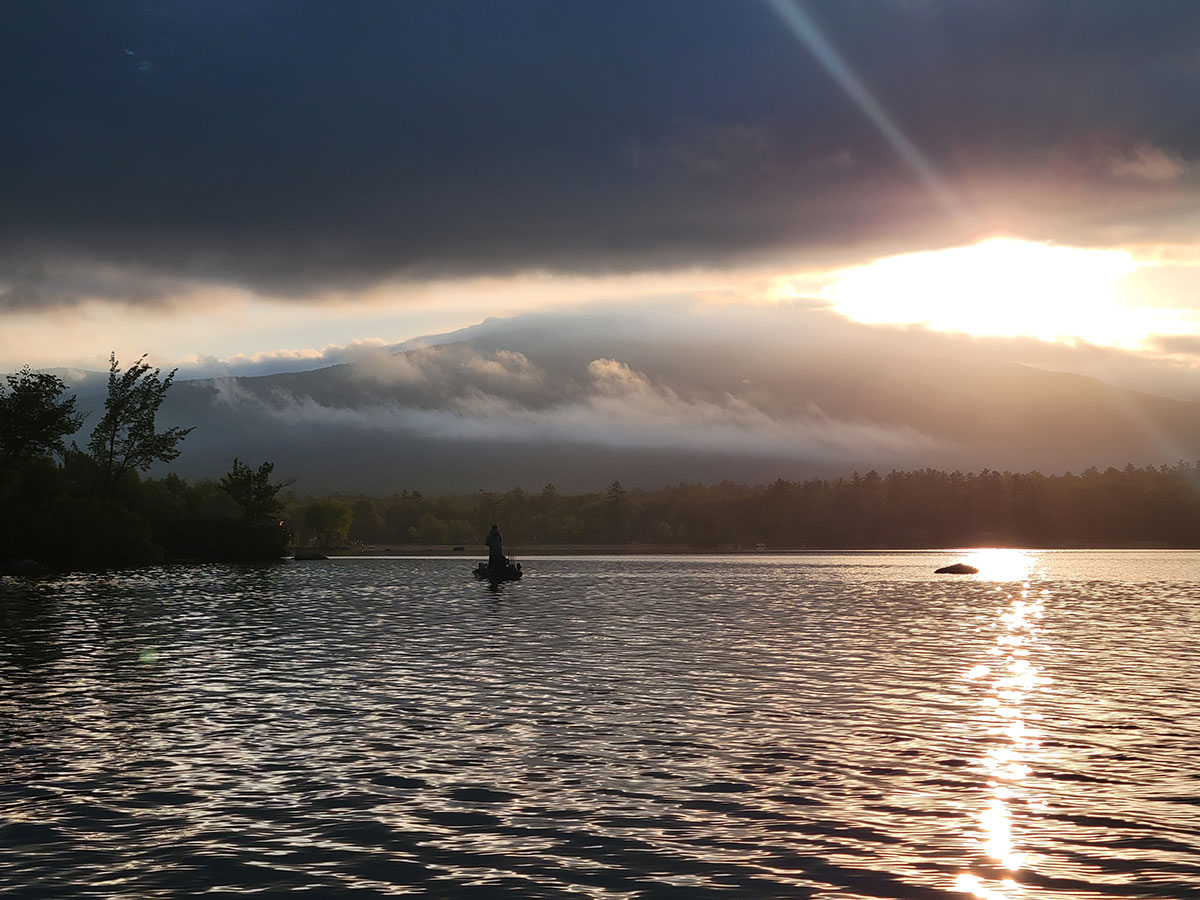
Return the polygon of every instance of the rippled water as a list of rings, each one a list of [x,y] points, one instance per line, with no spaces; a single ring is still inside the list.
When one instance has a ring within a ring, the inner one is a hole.
[[[0,892],[12,897],[152,897],[277,895],[306,888],[313,896],[562,897],[1082,898],[1086,897],[1200,897],[1200,657],[1197,552],[1006,552],[977,554],[978,577],[931,575],[956,554],[886,553],[741,558],[529,558],[524,579],[493,591],[469,578],[470,559],[350,559],[249,569],[218,566],[174,568],[28,584],[0,578]]]

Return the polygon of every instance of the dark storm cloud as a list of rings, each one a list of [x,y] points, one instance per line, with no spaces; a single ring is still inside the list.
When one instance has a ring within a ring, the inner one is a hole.
[[[354,2],[58,3],[40,0],[6,5],[0,93],[7,113],[0,149],[0,305],[10,308],[60,304],[83,295],[108,297],[124,277],[139,280],[121,299],[156,300],[177,280],[228,280],[278,294],[353,288],[390,276],[417,277],[539,268],[586,273],[728,263],[779,251],[886,239],[897,226],[931,241],[963,239],[971,229],[1025,220],[1038,237],[1063,226],[1082,238],[1120,223],[1129,235],[1132,212],[1162,230],[1193,207],[1200,136],[1195,110],[1200,5],[1162,2],[811,2],[805,8],[856,74],[978,219],[952,223],[877,131],[765,4],[688,0],[654,3]],[[1037,204],[997,211],[991,185],[1016,204],[1023,185]],[[88,295],[93,269],[110,274]]]

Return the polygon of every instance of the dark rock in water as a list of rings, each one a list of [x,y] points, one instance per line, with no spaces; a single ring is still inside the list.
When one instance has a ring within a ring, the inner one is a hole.
[[[303,550],[295,552],[293,559],[301,561],[328,560],[328,556],[315,551],[307,551]]]
[[[977,574],[979,570],[975,567],[964,563],[956,563],[935,570],[935,574]]]

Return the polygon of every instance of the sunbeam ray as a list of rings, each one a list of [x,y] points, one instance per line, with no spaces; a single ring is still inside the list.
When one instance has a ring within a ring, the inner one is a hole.
[[[944,209],[954,217],[964,217],[966,213],[965,205],[936,170],[929,159],[888,113],[827,38],[797,0],[765,0],[793,34],[812,55],[870,121],[899,156],[912,170]]]

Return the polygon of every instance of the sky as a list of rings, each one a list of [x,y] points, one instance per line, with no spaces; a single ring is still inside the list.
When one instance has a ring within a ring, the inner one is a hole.
[[[0,366],[105,368],[109,350],[199,375],[288,371],[500,317],[620,308],[634,318],[661,308],[775,310],[784,317],[819,308],[905,343],[948,334],[969,348],[1183,398],[1200,399],[1200,61],[1200,4],[1162,0],[954,0],[750,0],[387,2],[168,0],[94,3],[15,0],[5,5],[0,87],[6,118],[0,156]]]

